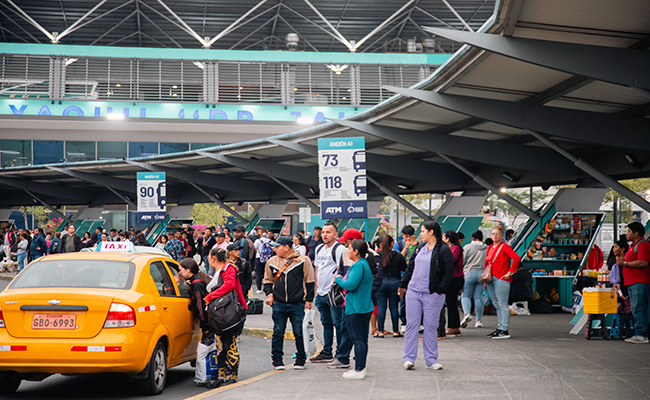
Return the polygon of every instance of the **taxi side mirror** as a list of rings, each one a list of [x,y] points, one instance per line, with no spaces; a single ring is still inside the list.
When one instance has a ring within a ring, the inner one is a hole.
[[[189,311],[192,311],[193,307],[192,309],[192,304],[190,304],[192,303],[188,304],[188,306],[187,306]]]

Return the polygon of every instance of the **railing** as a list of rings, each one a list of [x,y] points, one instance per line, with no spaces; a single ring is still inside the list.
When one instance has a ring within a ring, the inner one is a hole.
[[[391,96],[392,92],[384,90],[381,85],[408,87],[427,77],[437,66],[406,64],[360,64],[336,65],[320,63],[280,62],[260,62],[170,59],[98,57],[79,57],[15,54],[0,54],[0,98],[50,99],[55,100],[89,100],[143,102],[166,102],[251,104],[372,106]]]

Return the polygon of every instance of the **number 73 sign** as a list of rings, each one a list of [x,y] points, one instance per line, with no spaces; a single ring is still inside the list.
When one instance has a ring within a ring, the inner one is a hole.
[[[318,140],[319,178],[321,213],[321,219],[360,218],[367,218],[367,197],[365,141],[363,137],[354,137],[352,138],[330,138]]]
[[[161,222],[165,220],[166,216],[166,177],[164,172],[137,172],[137,192],[138,198],[137,202],[138,212],[138,218],[140,222]]]

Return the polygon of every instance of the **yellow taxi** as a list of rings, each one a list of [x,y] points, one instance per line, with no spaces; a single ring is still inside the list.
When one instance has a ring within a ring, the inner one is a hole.
[[[131,244],[105,243],[103,251],[59,254],[42,257],[27,266],[0,295],[0,394],[16,392],[22,380],[41,380],[52,374],[78,374],[108,372],[121,372],[136,380],[138,391],[143,394],[160,394],[164,388],[168,368],[196,360],[196,349],[201,333],[191,305],[186,282],[178,277],[178,263],[166,255],[138,253]]]

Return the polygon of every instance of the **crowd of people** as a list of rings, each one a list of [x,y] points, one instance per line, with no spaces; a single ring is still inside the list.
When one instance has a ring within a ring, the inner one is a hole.
[[[197,236],[192,228],[181,229],[170,236],[162,235],[155,244],[180,263],[180,277],[188,282],[204,337],[215,337],[210,328],[206,307],[210,302],[231,292],[235,293],[243,308],[248,308],[248,297],[253,292],[266,295],[265,303],[272,308],[273,332],[271,344],[271,359],[274,370],[284,370],[284,334],[290,321],[295,339],[294,369],[304,369],[307,361],[326,364],[330,369],[350,369],[342,375],[347,379],[365,379],[369,338],[404,337],[402,362],[405,370],[414,370],[421,337],[426,369],[438,370],[444,368],[438,359],[438,341],[450,336],[461,337],[461,329],[467,328],[474,312],[475,328],[483,328],[483,298],[487,292],[496,312],[497,324],[487,336],[492,339],[509,339],[510,304],[515,300],[532,297],[532,277],[520,265],[520,258],[509,245],[513,233],[498,224],[485,241],[481,230],[472,233],[470,242],[463,246],[464,237],[461,232],[443,231],[438,223],[430,221],[423,224],[418,232],[410,225],[403,227],[401,240],[396,241],[388,234],[368,243],[362,232],[352,228],[339,233],[336,224],[328,222],[308,236],[302,230],[293,236],[275,236],[274,232],[259,227],[248,233],[243,225],[217,231],[211,226]],[[626,237],[614,245],[609,259],[619,272],[613,290],[629,297],[635,322],[635,335],[628,342],[647,343],[647,315],[650,302],[650,243],[644,240],[644,229],[640,223],[631,223]],[[71,224],[60,234],[43,233],[38,227],[32,231],[5,232],[2,237],[5,254],[16,251],[22,270],[28,255],[32,260],[50,253],[78,251],[82,248],[100,245],[105,241],[132,241],[137,245],[146,245],[145,233],[135,230],[102,232],[100,228],[82,239]],[[226,350],[218,357],[219,378],[212,386],[232,383],[238,380],[239,356],[236,340],[243,330],[243,322],[239,325],[216,335]],[[322,329],[323,347],[319,353],[310,355],[305,352],[302,323],[306,310],[318,309]],[[385,329],[388,314],[391,331]],[[350,368],[354,349],[354,368]]]

